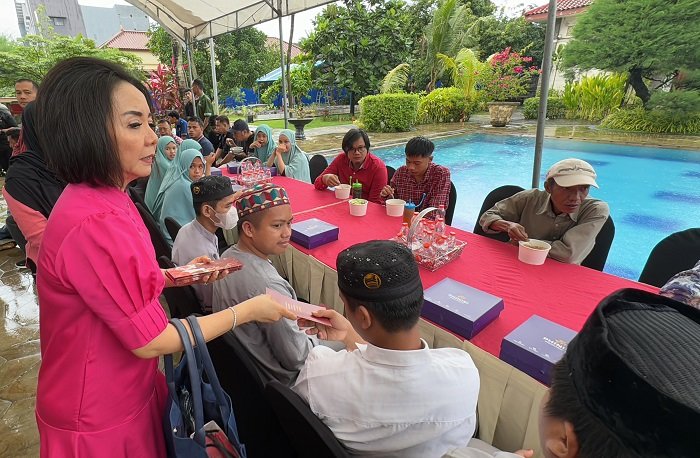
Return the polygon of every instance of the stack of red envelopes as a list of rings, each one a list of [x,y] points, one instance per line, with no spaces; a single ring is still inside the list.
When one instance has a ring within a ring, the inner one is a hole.
[[[244,266],[239,261],[233,258],[226,258],[224,259],[216,260],[206,263],[202,263],[190,264],[166,270],[166,276],[171,280],[175,286],[186,286],[197,282],[205,278],[210,274],[227,270],[231,272],[239,270]]]

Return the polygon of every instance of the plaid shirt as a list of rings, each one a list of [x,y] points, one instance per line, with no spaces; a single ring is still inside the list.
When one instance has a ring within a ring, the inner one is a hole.
[[[443,204],[447,209],[450,189],[450,171],[445,167],[431,162],[427,169],[423,180],[419,184],[415,179],[408,171],[407,166],[402,166],[397,169],[391,180],[391,186],[394,190],[394,198],[400,199],[418,204],[421,199],[424,192],[426,196],[422,206],[417,211],[431,206],[437,208]]]

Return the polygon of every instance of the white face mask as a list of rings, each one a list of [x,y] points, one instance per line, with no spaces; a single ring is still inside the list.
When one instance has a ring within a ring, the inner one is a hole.
[[[215,214],[218,221],[210,217],[215,226],[222,228],[225,230],[230,230],[236,227],[238,221],[238,217],[236,208],[232,206],[228,212],[224,213],[220,213],[216,212]]]

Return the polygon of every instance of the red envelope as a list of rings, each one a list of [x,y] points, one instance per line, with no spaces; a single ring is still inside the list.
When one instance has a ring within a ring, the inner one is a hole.
[[[166,270],[166,276],[172,280],[175,286],[184,286],[192,284],[200,280],[206,276],[218,271],[228,270],[229,272],[240,270],[243,266],[239,261],[233,258],[223,258],[225,259],[214,260],[208,263],[202,263],[190,264]]]
[[[267,287],[266,294],[272,295],[272,298],[297,315],[297,317],[305,319],[331,327],[331,323],[328,318],[320,317],[316,317],[312,315],[313,311],[325,309],[324,307],[317,306],[292,299],[268,288]]]

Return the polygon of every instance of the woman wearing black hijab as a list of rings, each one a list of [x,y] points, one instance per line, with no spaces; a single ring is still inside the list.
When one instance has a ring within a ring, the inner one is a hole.
[[[44,156],[40,149],[34,120],[35,108],[33,101],[25,107],[22,116],[22,134],[26,150],[17,156],[12,157],[9,169],[5,179],[5,186],[2,191],[13,219],[27,242],[24,248],[30,268],[34,271],[46,223],[53,208],[66,185],[60,180],[47,168]]]

